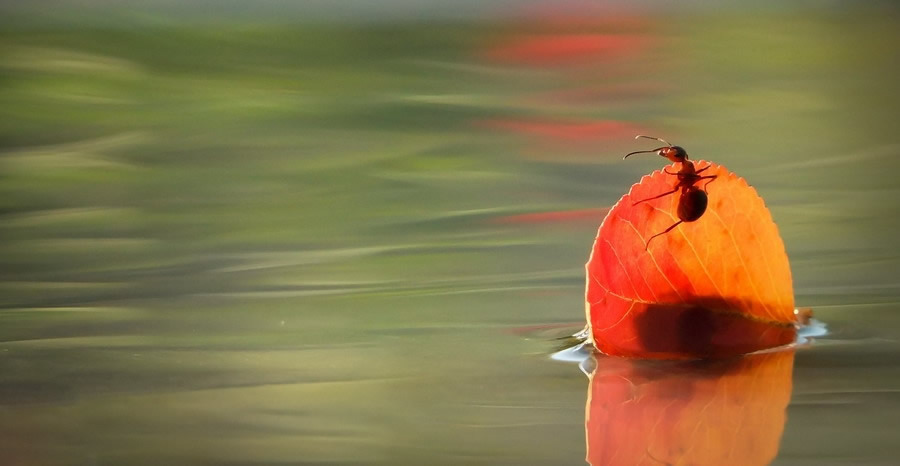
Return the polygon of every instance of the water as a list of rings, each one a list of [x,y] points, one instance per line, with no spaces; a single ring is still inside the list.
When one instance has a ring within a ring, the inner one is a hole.
[[[535,19],[519,10],[489,21],[387,22],[176,22],[139,16],[129,26],[52,22],[2,28],[0,57],[0,459],[8,465],[208,464],[579,464],[602,451],[606,433],[635,435],[616,444],[637,448],[645,465],[671,458],[661,444],[701,448],[708,453],[757,451],[729,458],[729,463],[796,465],[893,464],[900,455],[895,414],[900,406],[900,284],[898,266],[900,136],[895,127],[900,67],[890,58],[900,41],[894,9],[845,11],[692,11]],[[768,202],[788,249],[798,305],[812,307],[831,333],[767,363],[721,366],[651,365],[601,357],[589,382],[576,365],[550,359],[583,324],[583,266],[604,211],[642,175],[662,165],[654,158],[620,161],[638,131],[662,136],[687,148],[693,158],[718,161],[749,180]],[[686,415],[659,414],[658,419],[694,421],[704,436],[668,442],[646,433],[634,412],[585,428],[591,413],[623,406],[622,385],[601,383],[619,378],[634,384],[648,416],[681,399]],[[690,415],[697,403],[716,408]],[[742,450],[752,440],[769,446]],[[740,399],[755,409],[734,410]]]

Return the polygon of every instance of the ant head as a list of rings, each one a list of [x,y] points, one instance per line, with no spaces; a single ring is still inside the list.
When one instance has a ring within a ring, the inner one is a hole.
[[[636,151],[625,155],[624,159],[634,154],[643,153],[655,153],[673,162],[680,163],[688,160],[688,153],[681,147],[672,145],[663,139],[649,136],[638,135],[636,138],[644,138],[657,140],[667,144],[665,146],[651,150],[641,151]]]
[[[669,146],[658,149],[658,155],[666,158],[673,162],[679,163],[683,162],[688,159],[688,155],[682,147],[678,146]]]

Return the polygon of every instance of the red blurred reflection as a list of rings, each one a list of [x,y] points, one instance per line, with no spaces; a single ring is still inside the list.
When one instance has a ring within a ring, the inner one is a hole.
[[[627,14],[593,2],[577,0],[560,2],[538,2],[512,14],[514,20],[478,48],[478,57],[496,66],[516,67],[522,86],[509,86],[504,82],[500,94],[509,101],[519,103],[510,108],[499,107],[494,117],[477,121],[476,125],[504,133],[518,134],[529,141],[522,154],[532,158],[583,163],[585,154],[593,161],[598,153],[617,155],[636,134],[673,133],[649,129],[644,125],[632,123],[633,113],[617,114],[631,106],[657,101],[669,88],[668,79],[652,72],[661,66],[656,56],[665,46],[666,36],[659,33],[659,20],[654,16]]]
[[[595,62],[605,60],[613,60],[631,56],[642,52],[649,44],[649,36],[629,34],[580,33],[561,33],[557,34],[545,34],[516,36],[488,50],[485,56],[495,62],[539,66],[565,65],[574,63]]]
[[[770,463],[777,453],[786,418],[785,410],[791,396],[792,384],[793,350],[746,356],[730,361],[701,361],[670,363],[605,357],[598,360],[598,368],[591,374],[585,416],[587,451],[586,461],[595,466],[696,464],[701,465],[765,465]]]

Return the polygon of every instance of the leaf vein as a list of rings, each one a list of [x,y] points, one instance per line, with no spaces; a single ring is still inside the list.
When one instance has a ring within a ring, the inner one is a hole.
[[[686,302],[684,298],[678,290],[672,283],[663,271],[656,261],[653,255],[648,252],[648,255],[653,263],[657,270],[663,278],[669,285],[679,298],[682,302]],[[619,218],[628,224],[635,233],[641,240],[646,247],[646,243],[640,233],[638,229],[634,226],[630,220],[623,218],[620,215]],[[659,299],[655,297],[655,299]]]
[[[713,214],[726,229],[726,231],[736,251],[742,266],[747,274],[748,278],[750,278],[750,274],[749,269],[743,258],[743,253],[732,233],[732,228],[727,225],[715,209],[710,209]],[[750,283],[755,295],[770,317],[774,316],[774,315],[767,303],[763,302],[755,283],[755,280],[750,279]]]

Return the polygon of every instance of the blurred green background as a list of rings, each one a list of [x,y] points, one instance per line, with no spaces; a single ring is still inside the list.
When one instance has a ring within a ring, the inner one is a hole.
[[[686,148],[693,158],[717,161],[746,178],[767,200],[791,258],[797,305],[812,306],[832,335],[796,356],[793,397],[777,464],[890,464],[900,453],[894,414],[900,406],[898,213],[900,209],[900,136],[895,109],[900,107],[900,11],[890,4],[802,3],[786,6],[622,4],[507,2],[347,2],[152,3],[59,1],[0,5],[0,399],[0,461],[11,464],[583,464],[586,380],[575,366],[548,359],[562,338],[583,326],[583,265],[604,212],[642,175],[661,166],[657,157],[620,161],[623,153],[648,147],[632,139],[637,132],[661,136]]]

